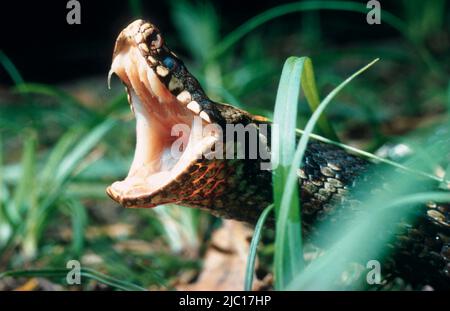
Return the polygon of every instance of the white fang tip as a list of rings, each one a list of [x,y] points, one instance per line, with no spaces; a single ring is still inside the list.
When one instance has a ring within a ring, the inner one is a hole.
[[[111,87],[111,78],[114,73],[113,69],[111,68],[108,74],[107,85],[108,83],[108,88],[110,91]]]

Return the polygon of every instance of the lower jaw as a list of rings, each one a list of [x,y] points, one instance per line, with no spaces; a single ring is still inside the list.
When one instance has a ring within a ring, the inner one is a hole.
[[[189,136],[189,140],[185,142],[185,150],[178,159],[171,158],[171,145],[160,146],[159,156],[155,156],[154,151],[149,147],[152,143],[148,136],[150,133],[139,128],[144,126],[138,118],[137,123],[137,130],[138,128],[135,156],[128,175],[123,181],[118,181],[112,184],[107,190],[109,196],[126,207],[154,207],[158,205],[169,203],[175,203],[181,201],[183,196],[191,195],[184,190],[189,189],[193,194],[201,185],[191,185],[190,183],[195,180],[194,175],[191,171],[201,162],[204,154],[208,153],[217,141],[218,137],[210,136],[195,137],[192,131]]]

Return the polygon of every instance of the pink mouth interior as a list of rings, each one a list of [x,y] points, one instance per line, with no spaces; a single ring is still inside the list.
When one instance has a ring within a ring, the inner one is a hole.
[[[211,135],[206,135],[201,132],[190,131],[190,135],[172,136],[172,128],[178,124],[183,124],[193,128],[196,119],[195,114],[188,109],[171,94],[148,65],[136,47],[131,46],[114,57],[110,73],[116,73],[127,86],[130,94],[130,100],[136,119],[136,146],[133,160],[128,174],[125,180],[116,182],[111,186],[112,191],[123,195],[134,196],[152,193],[169,183],[179,175],[194,161],[198,158],[201,151],[213,144],[217,138]],[[177,139],[182,139],[183,151],[180,157],[172,152],[172,145]]]

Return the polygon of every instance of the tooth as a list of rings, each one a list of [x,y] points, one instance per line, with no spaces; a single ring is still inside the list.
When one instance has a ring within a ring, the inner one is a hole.
[[[169,72],[167,68],[161,66],[157,66],[156,71],[159,76],[163,77],[167,76]]]
[[[150,85],[150,89],[152,93],[156,96],[159,102],[162,103],[173,99],[173,95],[168,91],[166,87],[159,79],[156,73],[152,70],[147,70],[147,78]]]
[[[151,56],[148,56],[147,59],[152,65],[155,65],[157,62],[155,58]]]
[[[206,112],[202,111],[203,112],[200,112],[199,116],[204,120],[209,123],[211,123],[211,120],[209,116]]]
[[[114,73],[114,70],[111,68],[108,74],[108,78],[107,82],[108,86],[108,89],[111,89],[111,78]]]
[[[177,96],[177,100],[184,104],[186,104],[190,102],[191,100],[191,94],[187,91],[185,91],[187,90],[183,91]]]
[[[143,43],[141,43],[137,46],[139,46],[139,49],[143,50],[144,52],[149,53],[149,50],[147,44]]]
[[[195,101],[191,101],[187,106],[187,108],[191,110],[193,112],[197,114],[199,114],[201,110],[201,108],[199,104]],[[200,115],[201,117],[201,114]]]
[[[128,88],[129,87],[125,87],[125,90],[127,94],[127,98],[130,108],[130,109],[134,114],[134,110],[132,101],[132,97]]]
[[[127,99],[130,105],[131,103],[132,105],[132,99],[129,91],[127,87],[125,87],[125,90],[127,94]]]

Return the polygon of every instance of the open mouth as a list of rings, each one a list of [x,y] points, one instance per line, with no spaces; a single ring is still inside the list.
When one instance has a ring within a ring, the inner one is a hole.
[[[129,25],[119,36],[116,45],[110,75],[114,73],[120,78],[125,85],[128,93],[128,99],[136,119],[136,145],[133,160],[128,175],[124,180],[115,182],[107,189],[107,193],[116,201],[127,207],[151,207],[166,203],[175,203],[182,198],[162,194],[170,186],[179,182],[183,175],[190,174],[198,161],[206,153],[213,148],[218,139],[215,131],[193,130],[209,125],[214,127],[209,116],[192,97],[190,92],[184,89],[182,81],[171,72],[176,65],[177,59],[169,55],[170,51],[165,48],[158,30],[148,23],[138,20]]]

